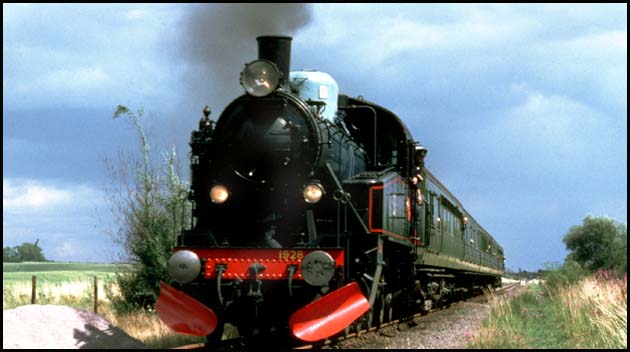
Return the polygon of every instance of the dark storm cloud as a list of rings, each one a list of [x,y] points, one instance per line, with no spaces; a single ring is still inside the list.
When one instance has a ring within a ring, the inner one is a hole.
[[[342,92],[352,95],[360,94],[398,114],[415,138],[430,149],[426,165],[460,200],[468,211],[504,246],[508,267],[535,270],[552,261],[562,262],[566,253],[561,239],[568,229],[589,214],[597,216],[608,215],[626,222],[627,200],[627,18],[625,5],[607,6],[529,5],[513,6],[491,5],[447,5],[438,7],[422,5],[317,6],[315,22],[325,17],[327,26],[312,26],[294,41],[294,66],[324,70],[336,79]],[[314,46],[304,36],[319,39]]]
[[[562,262],[566,253],[561,237],[587,215],[607,215],[627,223],[627,4],[319,4],[183,4],[67,5],[3,4],[3,179],[7,180],[2,202],[15,205],[18,199],[41,199],[60,190],[92,202],[96,194],[76,191],[72,185],[83,183],[96,190],[106,175],[97,158],[103,154],[113,157],[119,148],[138,152],[137,138],[129,121],[112,120],[111,115],[117,103],[147,110],[147,132],[158,162],[162,162],[160,152],[176,144],[184,180],[188,180],[188,142],[205,104],[211,107],[215,121],[229,102],[243,93],[238,80],[244,63],[256,59],[258,35],[292,35],[291,69],[317,69],[332,75],[345,95],[362,96],[399,114],[415,138],[430,149],[426,166],[455,194],[470,213],[504,246],[508,267],[537,270],[547,261]],[[67,212],[43,219],[37,206],[20,220],[4,208],[4,238],[14,235],[11,246],[47,235],[60,245],[59,254],[78,245],[61,240],[70,233],[89,240],[98,237],[93,228],[77,227],[77,217]],[[101,253],[103,245],[85,244],[92,251]],[[21,211],[30,210],[24,201]]]

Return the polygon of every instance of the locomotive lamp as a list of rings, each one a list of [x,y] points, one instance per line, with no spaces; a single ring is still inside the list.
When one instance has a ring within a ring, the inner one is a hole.
[[[266,96],[276,90],[280,82],[280,72],[276,66],[276,65],[269,61],[265,60],[257,60],[247,64],[246,64],[244,69],[241,73],[241,84],[248,94],[258,97]]]
[[[303,193],[304,200],[308,203],[317,203],[322,197],[324,193],[323,187],[319,184],[315,183],[311,183],[304,188]]]
[[[213,203],[220,204],[224,203],[228,198],[229,197],[229,193],[226,187],[222,185],[216,185],[211,189],[210,193],[210,197]]]

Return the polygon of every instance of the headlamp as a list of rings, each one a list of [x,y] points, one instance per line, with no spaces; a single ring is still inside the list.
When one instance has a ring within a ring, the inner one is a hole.
[[[269,61],[263,60],[257,60],[245,65],[244,69],[241,73],[241,84],[249,95],[259,97],[263,97],[273,92],[278,87],[280,80],[280,72],[276,66],[276,65]]]
[[[180,250],[173,254],[168,261],[167,267],[170,275],[176,282],[183,284],[191,282],[199,275],[201,267],[201,263],[196,253],[188,250]]]
[[[304,200],[308,203],[317,203],[322,197],[324,193],[323,187],[320,185],[315,183],[311,183],[304,188],[303,193]]]
[[[225,186],[221,185],[216,185],[211,188],[210,195],[210,197],[213,203],[220,204],[224,203],[228,198],[229,194],[228,190]]]

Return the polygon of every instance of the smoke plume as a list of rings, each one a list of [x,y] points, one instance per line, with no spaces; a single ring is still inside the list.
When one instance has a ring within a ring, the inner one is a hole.
[[[310,21],[311,15],[310,5],[306,4],[206,4],[193,6],[182,22],[183,30],[180,34],[179,49],[177,53],[186,63],[188,68],[184,78],[189,89],[187,93],[191,99],[185,99],[192,104],[199,104],[200,109],[207,103],[214,112],[214,118],[233,99],[243,93],[239,83],[239,74],[245,64],[257,58],[257,37],[261,35],[286,35],[293,36]]]

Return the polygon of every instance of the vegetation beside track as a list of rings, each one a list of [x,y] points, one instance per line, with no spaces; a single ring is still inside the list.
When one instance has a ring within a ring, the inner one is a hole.
[[[186,336],[174,333],[165,325],[161,321],[153,310],[145,310],[131,313],[118,313],[112,308],[111,298],[120,294],[115,279],[116,275],[128,272],[132,268],[127,264],[80,263],[39,262],[26,262],[22,263],[3,263],[3,310],[15,308],[24,305],[31,304],[32,284],[32,276],[36,276],[36,304],[49,305],[62,305],[92,311],[93,305],[94,276],[98,277],[98,313],[131,336],[141,341],[151,348],[169,348],[197,342],[205,342],[205,338]]]
[[[473,348],[505,349],[520,348],[590,348],[594,349],[607,348],[627,348],[627,279],[625,275],[621,278],[603,272],[582,279],[572,284],[556,286],[545,284],[528,286],[522,294],[507,300],[497,299],[490,315],[476,333],[470,335],[468,347]]]

